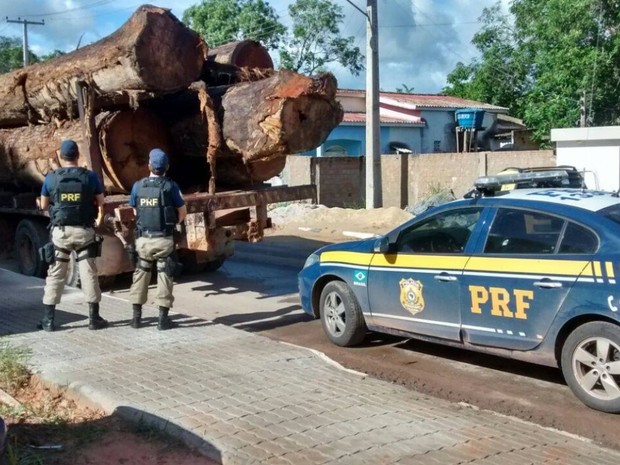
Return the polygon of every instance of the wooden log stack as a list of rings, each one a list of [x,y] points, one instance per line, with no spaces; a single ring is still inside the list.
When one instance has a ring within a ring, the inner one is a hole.
[[[72,138],[80,145],[81,163],[101,172],[107,192],[126,193],[134,182],[148,173],[148,153],[154,147],[164,148],[171,156],[171,174],[183,188],[214,191],[225,188],[243,188],[264,181],[282,172],[287,155],[311,149],[321,144],[342,119],[342,109],[335,99],[337,83],[331,74],[309,77],[288,71],[276,71],[266,50],[258,43],[245,40],[209,50],[198,35],[186,27],[167,10],[145,4],[139,8],[121,28],[106,38],[71,53],[0,76],[0,183],[39,186],[47,172],[59,165],[57,150],[62,139]]]

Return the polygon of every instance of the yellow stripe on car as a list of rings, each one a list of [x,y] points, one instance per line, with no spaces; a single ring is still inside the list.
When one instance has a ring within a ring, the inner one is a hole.
[[[569,260],[537,259],[503,258],[479,257],[472,257],[467,263],[465,270],[472,271],[505,272],[528,273],[548,275],[579,276],[579,275],[592,276],[592,271],[589,266],[590,261]]]

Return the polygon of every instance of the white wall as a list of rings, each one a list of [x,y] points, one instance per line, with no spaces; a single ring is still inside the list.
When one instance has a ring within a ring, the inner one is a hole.
[[[603,127],[552,129],[550,139],[556,143],[557,165],[571,165],[580,170],[585,170],[585,180],[588,187],[609,191],[617,191],[620,187],[620,127],[616,126]]]
[[[557,142],[556,149],[558,165],[570,165],[575,167],[580,171],[585,170],[585,181],[588,188],[591,188],[609,191],[615,191],[619,189],[620,185],[620,141],[585,141],[581,142]]]

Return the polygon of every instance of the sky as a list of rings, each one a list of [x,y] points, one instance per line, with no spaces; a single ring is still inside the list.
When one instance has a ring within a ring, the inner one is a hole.
[[[378,0],[379,36],[379,76],[380,88],[385,91],[393,91],[404,85],[418,93],[439,93],[446,84],[446,77],[459,61],[468,63],[478,54],[470,40],[480,27],[478,20],[484,7],[492,6],[498,0]],[[5,18],[15,20],[19,18],[37,22],[45,21],[45,25],[28,25],[28,46],[37,54],[45,54],[57,49],[67,52],[101,39],[120,27],[142,3],[127,0],[0,0],[0,35],[21,38],[23,29],[21,24],[8,23]],[[366,18],[345,0],[331,0],[342,7],[345,18],[341,26],[342,36],[354,36],[356,44],[365,55],[366,41]],[[334,73],[341,88],[365,89],[365,71],[355,77],[338,65],[330,65],[328,70]],[[180,19],[186,8],[200,2],[196,0],[152,0],[151,4],[170,9]],[[266,0],[274,9],[283,24],[290,25],[288,9],[293,0]],[[350,0],[365,12],[366,0]],[[505,11],[510,0],[501,0]],[[277,64],[277,53],[271,54]]]

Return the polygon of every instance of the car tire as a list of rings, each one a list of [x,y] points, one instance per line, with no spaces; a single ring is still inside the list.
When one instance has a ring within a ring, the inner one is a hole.
[[[320,301],[320,316],[323,329],[330,341],[337,345],[345,347],[353,346],[362,342],[367,332],[365,321],[359,304],[353,292],[348,285],[340,281],[332,281],[326,285],[321,294]]]
[[[49,241],[49,232],[43,222],[24,219],[19,222],[16,229],[14,246],[19,272],[24,275],[42,278],[46,276],[48,265],[40,259],[38,250]]]
[[[561,365],[564,377],[572,392],[588,407],[608,413],[620,413],[620,326],[607,322],[598,321],[587,323],[577,328],[569,335],[562,348]]]

